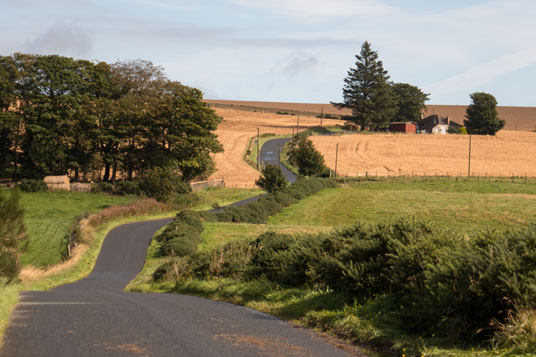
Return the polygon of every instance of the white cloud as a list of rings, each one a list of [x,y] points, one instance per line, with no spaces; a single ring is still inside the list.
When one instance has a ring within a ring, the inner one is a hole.
[[[230,0],[236,4],[255,8],[271,10],[282,15],[300,18],[312,18],[345,17],[385,12],[391,8],[386,5],[380,3],[382,2],[367,0],[275,0]]]
[[[490,62],[477,65],[470,68],[464,72],[443,80],[425,86],[425,92],[429,92],[435,96],[439,96],[459,92],[465,92],[477,89],[487,84],[491,83],[500,77],[524,68],[536,63],[536,48],[534,48],[507,55],[496,59]]]

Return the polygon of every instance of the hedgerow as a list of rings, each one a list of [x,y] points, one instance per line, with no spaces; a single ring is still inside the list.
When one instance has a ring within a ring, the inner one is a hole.
[[[384,317],[407,332],[424,336],[434,336],[458,343],[489,340],[498,330],[503,338],[495,341],[510,341],[503,336],[513,329],[507,322],[521,320],[515,316],[534,316],[528,313],[536,307],[536,224],[523,229],[504,232],[484,232],[470,239],[430,223],[408,219],[400,219],[378,224],[356,224],[327,234],[313,235],[292,235],[267,232],[254,239],[232,242],[211,252],[191,254],[180,262],[190,278],[220,277],[248,281],[264,278],[285,287],[326,288],[345,296],[348,304],[358,303],[383,308]],[[525,338],[515,337],[525,343],[536,336],[536,331],[518,328],[514,331],[523,331]],[[170,276],[162,266],[158,277]],[[386,301],[391,302],[387,312],[384,307]],[[180,271],[176,271],[175,278],[180,279]]]
[[[162,242],[161,251],[162,255],[185,256],[190,255],[196,252],[198,246],[201,241],[201,233],[203,229],[202,221],[253,223],[257,224],[266,222],[269,216],[282,211],[284,207],[288,206],[307,196],[326,188],[338,187],[336,183],[328,179],[310,179],[308,180],[300,180],[294,183],[284,190],[262,197],[255,201],[239,207],[229,207],[211,212],[202,212],[184,211],[179,213],[174,221],[166,227],[157,239]]]

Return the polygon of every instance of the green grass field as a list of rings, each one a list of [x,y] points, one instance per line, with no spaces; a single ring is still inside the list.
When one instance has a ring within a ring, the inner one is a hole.
[[[56,191],[52,192],[22,193],[21,202],[25,210],[25,216],[24,221],[28,236],[26,240],[26,250],[21,257],[22,266],[30,265],[41,267],[52,265],[61,261],[60,242],[77,215],[84,212],[93,213],[110,206],[126,204],[134,201],[136,197],[113,196],[108,194],[82,193]]]
[[[401,216],[411,216],[436,222],[448,228],[463,232],[512,227],[536,221],[536,185],[531,184],[493,183],[454,181],[435,181],[431,182],[413,182],[401,183],[371,182],[349,185],[340,189],[328,189],[305,199],[269,219],[269,225],[304,225],[333,227],[347,225],[357,221],[373,223]]]
[[[233,240],[252,239],[269,230],[294,234],[325,231],[359,221],[373,223],[405,216],[411,216],[431,221],[468,235],[477,230],[512,228],[536,221],[536,184],[452,181],[435,180],[420,182],[368,182],[345,185],[341,188],[324,190],[293,205],[269,219],[268,224],[205,223],[200,250],[207,252]],[[377,319],[368,305],[348,305],[342,297],[327,289],[281,287],[267,280],[240,281],[222,278],[190,279],[181,282],[171,281],[153,282],[152,273],[169,258],[160,258],[158,242],[153,241],[143,272],[126,289],[133,291],[152,291],[185,293],[247,306],[277,316],[344,335],[348,333],[363,343],[385,341],[398,353],[412,355],[412,351],[419,350],[430,356],[481,356],[502,355],[510,351],[502,350],[490,350],[476,346],[455,346],[430,338],[423,339],[401,333],[392,326]]]

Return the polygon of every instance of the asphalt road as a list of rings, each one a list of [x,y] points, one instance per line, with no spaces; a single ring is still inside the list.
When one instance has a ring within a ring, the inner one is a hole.
[[[273,139],[265,142],[261,148],[260,157],[261,163],[266,164],[275,165],[279,165],[286,179],[291,183],[297,181],[297,176],[289,170],[279,162],[279,150],[282,150],[285,143],[289,142],[292,139],[288,138],[280,138],[278,139]]]
[[[196,297],[174,294],[142,293],[128,293],[122,291],[130,280],[141,270],[150,240],[156,230],[171,220],[164,219],[123,225],[111,230],[105,240],[93,272],[85,279],[44,292],[22,292],[5,334],[0,356],[257,356],[345,356],[347,352],[328,343],[311,330],[295,328],[280,319],[246,308]]]

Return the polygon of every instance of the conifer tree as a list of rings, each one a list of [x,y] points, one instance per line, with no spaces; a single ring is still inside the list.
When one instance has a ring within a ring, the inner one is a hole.
[[[391,120],[395,115],[397,109],[396,104],[396,100],[391,86],[388,81],[389,79],[388,73],[383,67],[383,63],[378,58],[378,53],[373,51],[369,42],[365,42],[362,46],[360,54],[356,56],[355,68],[350,68],[347,76],[344,81],[343,94],[343,103],[331,103],[340,108],[348,108],[352,110],[352,121],[361,126],[361,129],[369,128],[375,130],[388,127]]]

